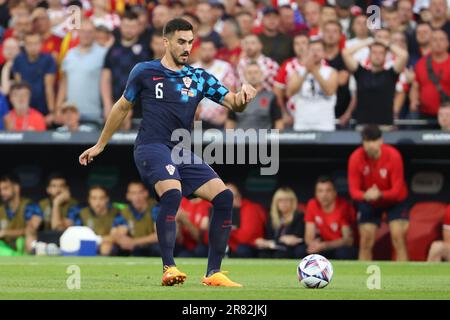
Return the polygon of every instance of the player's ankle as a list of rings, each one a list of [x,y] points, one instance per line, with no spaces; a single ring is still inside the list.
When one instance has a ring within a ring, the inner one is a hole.
[[[213,269],[215,270],[211,270],[207,272],[206,277],[210,277],[216,273],[218,273],[221,271],[217,269]]]
[[[174,267],[176,267],[176,265],[163,265],[163,272],[164,272],[168,269]]]

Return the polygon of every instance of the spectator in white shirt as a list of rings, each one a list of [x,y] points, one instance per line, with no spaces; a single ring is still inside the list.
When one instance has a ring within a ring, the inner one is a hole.
[[[299,73],[295,73],[288,79],[287,86],[287,94],[289,98],[293,96],[294,106],[293,114],[294,120],[294,130],[301,131],[335,131],[335,115],[336,95],[338,87],[338,75],[337,71],[324,63],[325,54],[323,41],[319,39],[310,41],[308,54]]]

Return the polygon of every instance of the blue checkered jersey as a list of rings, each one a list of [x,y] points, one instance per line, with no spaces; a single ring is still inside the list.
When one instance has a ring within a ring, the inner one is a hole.
[[[177,145],[178,141],[171,141],[171,137],[174,130],[179,129],[191,130],[197,106],[204,97],[208,98],[217,103],[222,103],[229,90],[221,84],[219,80],[201,68],[194,68],[187,65],[178,71],[169,70],[161,64],[161,59],[137,64],[131,72],[128,81],[124,94],[125,99],[133,103],[139,98],[141,99],[143,118],[136,142],[136,144],[163,143],[169,146]]]

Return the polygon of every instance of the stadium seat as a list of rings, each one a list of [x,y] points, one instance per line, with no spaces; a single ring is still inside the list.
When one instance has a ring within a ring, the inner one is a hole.
[[[442,221],[447,209],[447,204],[440,202],[422,202],[415,204],[410,213],[410,223],[407,235],[407,243],[410,260],[415,261],[426,261],[429,249],[433,241],[440,239],[442,236]]]

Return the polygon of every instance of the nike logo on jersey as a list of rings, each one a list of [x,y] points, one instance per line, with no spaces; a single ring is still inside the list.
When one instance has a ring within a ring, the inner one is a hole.
[[[153,81],[163,80],[165,78],[163,77],[153,77]]]

